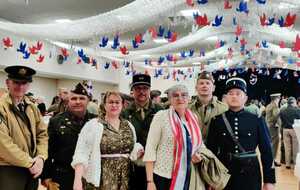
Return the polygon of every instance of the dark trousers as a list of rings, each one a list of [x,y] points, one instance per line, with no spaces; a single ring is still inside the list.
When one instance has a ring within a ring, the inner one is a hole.
[[[169,190],[171,185],[171,179],[165,178],[155,174],[153,174],[154,182],[156,186],[156,189],[159,190]]]
[[[12,166],[0,166],[0,189],[3,190],[37,190],[38,186],[38,181],[37,179],[33,179],[31,174],[27,168],[24,168]]]
[[[130,172],[134,172],[130,174],[130,190],[146,190],[147,188],[146,172],[145,167],[142,167],[134,165],[133,167],[133,171]]]
[[[54,174],[52,178],[52,180],[60,185],[60,190],[73,190],[73,187],[75,174],[74,170],[70,167],[66,168],[60,168],[56,167],[55,170]]]

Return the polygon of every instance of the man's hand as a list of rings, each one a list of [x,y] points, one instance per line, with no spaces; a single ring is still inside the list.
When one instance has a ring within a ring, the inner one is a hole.
[[[192,157],[192,163],[196,164],[197,163],[198,163],[202,160],[200,154],[199,156],[196,152]]]
[[[30,167],[32,168],[29,168],[30,173],[33,175],[33,178],[36,178],[41,175],[43,169],[44,163],[43,159],[40,157],[38,156],[34,158],[33,161],[34,162],[32,166]]]
[[[270,183],[264,183],[263,188],[263,190],[274,190],[275,188],[274,184]]]

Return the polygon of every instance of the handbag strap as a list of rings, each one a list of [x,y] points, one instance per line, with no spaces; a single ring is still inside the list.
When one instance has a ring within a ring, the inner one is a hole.
[[[224,112],[222,115],[222,117],[223,119],[228,132],[229,132],[230,135],[235,144],[239,147],[239,148],[243,153],[247,152],[245,150],[239,142],[235,137],[233,133],[232,128]]]

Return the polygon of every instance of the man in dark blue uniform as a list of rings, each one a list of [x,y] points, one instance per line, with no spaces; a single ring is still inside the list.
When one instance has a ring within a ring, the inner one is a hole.
[[[270,136],[266,124],[264,120],[249,112],[244,111],[244,105],[247,100],[247,89],[246,82],[240,78],[232,78],[227,80],[226,85],[226,99],[229,107],[228,111],[212,120],[207,140],[207,146],[222,162],[228,169],[231,175],[230,181],[228,183],[225,190],[261,190],[262,179],[258,159],[255,152],[257,147],[260,149],[263,173],[263,190],[274,190],[275,176],[275,171],[273,161],[272,150]],[[228,122],[226,127],[226,123],[226,118]]]
[[[59,189],[64,190],[69,190],[73,189],[74,175],[74,169],[70,166],[77,142],[78,136],[85,123],[91,119],[97,116],[88,112],[87,113],[88,96],[88,92],[80,82],[75,88],[75,89],[71,91],[68,102],[67,111],[59,114],[50,119],[48,128],[49,138],[48,160],[46,160],[42,178],[43,179],[42,184],[49,188],[51,185],[54,190],[53,187],[59,185]]]

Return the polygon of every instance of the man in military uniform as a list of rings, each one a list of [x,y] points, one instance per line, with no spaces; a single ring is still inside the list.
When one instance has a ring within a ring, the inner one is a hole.
[[[279,141],[279,121],[279,114],[280,112],[279,103],[281,95],[280,93],[270,94],[271,100],[270,104],[267,105],[266,110],[266,117],[267,126],[268,126],[271,137],[272,142],[273,154],[274,159],[276,160],[277,156]],[[275,166],[280,166],[280,161],[279,163],[275,162]]]
[[[42,175],[43,180],[42,184],[47,187],[54,184],[59,184],[59,188],[62,190],[69,190],[73,189],[74,174],[74,170],[71,166],[72,157],[74,153],[78,137],[78,135],[86,122],[97,116],[87,112],[88,96],[87,91],[81,83],[76,85],[75,90],[72,90],[69,96],[68,106],[68,110],[51,118],[49,124],[48,128],[49,138],[49,157],[45,164],[45,167]]]
[[[213,77],[211,73],[204,71],[198,76],[198,77],[196,85],[196,90],[198,94],[198,95],[195,101],[194,101],[190,104],[190,108],[198,117],[200,124],[199,126],[203,126],[201,130],[204,141],[206,141],[207,134],[208,132],[211,119],[220,114],[225,112],[228,108],[226,104],[218,100],[216,96],[212,96],[215,89]]]
[[[226,190],[261,190],[262,180],[260,167],[256,152],[256,148],[258,147],[261,153],[261,157],[263,176],[263,190],[274,190],[275,176],[275,170],[273,166],[273,160],[270,136],[264,119],[244,110],[244,105],[247,100],[247,89],[246,82],[240,78],[231,78],[226,81],[226,97],[229,108],[229,110],[213,119],[211,122],[210,128],[207,139],[207,146],[220,160],[228,169],[231,177],[225,189]]]
[[[47,127],[45,125],[37,107],[25,95],[29,88],[32,81],[32,76],[37,72],[29,67],[21,66],[10,66],[5,68],[5,72],[9,74],[6,83],[9,92],[2,97],[1,96],[0,103],[0,190],[36,190],[38,187],[38,182],[37,178],[42,172],[44,161],[47,157],[48,143]]]
[[[127,107],[122,114],[124,118],[129,120],[135,128],[137,137],[137,142],[141,143],[145,147],[149,129],[152,120],[155,113],[163,108],[157,104],[152,103],[150,99],[150,93],[151,79],[149,75],[142,74],[138,74],[133,76],[131,87],[133,94],[134,102]],[[131,185],[135,185],[130,189],[139,190],[146,190],[147,187],[145,166],[135,166],[134,171],[134,178],[132,181]]]
[[[57,115],[57,114],[65,112],[67,109],[68,100],[69,96],[69,91],[65,88],[61,87],[63,88],[59,88],[59,94],[58,92],[59,102],[57,103],[52,105],[48,108],[48,112],[53,112],[53,116]]]

